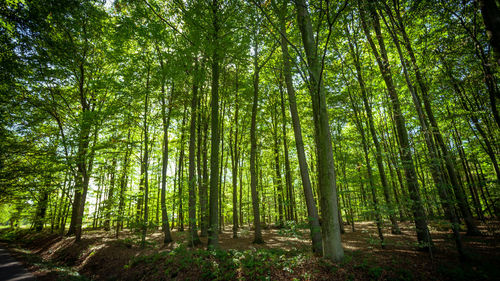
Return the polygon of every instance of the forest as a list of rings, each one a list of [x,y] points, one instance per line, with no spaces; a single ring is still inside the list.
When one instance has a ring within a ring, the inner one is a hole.
[[[498,280],[500,273],[500,156],[500,1],[494,0],[1,0],[0,9],[0,249],[6,249],[36,280]]]

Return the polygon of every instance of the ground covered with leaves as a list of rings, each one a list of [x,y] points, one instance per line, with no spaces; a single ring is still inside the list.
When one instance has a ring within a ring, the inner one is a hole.
[[[499,250],[500,226],[497,221],[491,221],[481,226],[483,236],[463,236],[468,257],[467,261],[459,261],[450,232],[446,230],[445,223],[434,220],[431,224],[431,232],[435,245],[432,253],[417,251],[415,232],[411,223],[401,223],[403,233],[399,235],[386,234],[385,249],[382,249],[376,235],[375,225],[371,222],[357,223],[353,232],[350,226],[346,226],[346,232],[342,237],[346,255],[343,262],[334,263],[315,256],[311,253],[307,228],[290,222],[283,228],[266,228],[263,233],[265,244],[260,245],[252,244],[252,231],[248,228],[240,228],[239,239],[233,239],[229,226],[220,235],[220,249],[208,251],[205,246],[190,248],[186,242],[187,232],[173,232],[174,243],[163,245],[161,232],[152,230],[145,245],[141,245],[139,237],[132,232],[126,230],[115,240],[114,233],[101,230],[87,230],[78,244],[73,237],[64,237],[48,232],[34,233],[27,230],[0,230],[1,246],[6,247],[36,275],[38,280],[497,280],[500,275],[500,254]],[[207,241],[201,238],[205,245]]]

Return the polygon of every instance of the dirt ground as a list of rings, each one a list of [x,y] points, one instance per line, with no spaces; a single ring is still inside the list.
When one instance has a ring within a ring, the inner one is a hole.
[[[463,242],[469,258],[464,263],[459,260],[450,231],[445,230],[444,225],[433,221],[430,226],[434,247],[431,253],[418,251],[416,247],[416,237],[413,224],[407,221],[400,224],[402,235],[391,234],[389,225],[385,227],[385,250],[380,246],[374,222],[356,223],[354,233],[349,225],[345,226],[346,232],[342,236],[342,242],[346,255],[346,261],[341,264],[332,264],[311,254],[308,229],[263,229],[264,244],[252,244],[253,233],[248,226],[239,230],[239,238],[233,240],[231,226],[227,226],[219,236],[221,249],[226,250],[248,251],[271,250],[276,249],[290,254],[281,259],[293,257],[299,254],[305,257],[290,270],[272,267],[269,279],[274,280],[340,280],[344,279],[361,280],[377,279],[384,280],[499,280],[500,276],[496,268],[500,262],[499,240],[500,236],[500,224],[496,220],[480,226],[483,236],[472,237],[463,235]],[[48,233],[27,233],[8,245],[11,251],[41,280],[135,280],[141,276],[140,280],[200,279],[196,270],[175,276],[147,275],[152,265],[129,267],[132,260],[162,253],[170,253],[181,244],[186,243],[188,232],[173,231],[172,235],[175,242],[168,245],[162,244],[163,234],[159,230],[149,233],[145,248],[139,245],[137,236],[128,230],[121,231],[119,239],[115,239],[113,231],[95,230],[86,230],[80,243],[75,243],[74,237],[64,237]],[[254,279],[240,273],[238,279]],[[207,239],[201,238],[203,244],[198,249],[205,247]]]

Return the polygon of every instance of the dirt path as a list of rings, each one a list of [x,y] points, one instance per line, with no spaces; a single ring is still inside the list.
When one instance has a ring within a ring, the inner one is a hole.
[[[0,280],[3,281],[22,281],[20,280],[27,281],[36,280],[35,277],[24,268],[21,263],[17,262],[9,253],[6,249],[0,247]]]

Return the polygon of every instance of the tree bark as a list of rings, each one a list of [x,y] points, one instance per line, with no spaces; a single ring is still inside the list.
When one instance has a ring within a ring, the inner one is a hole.
[[[479,0],[482,15],[483,19],[489,39],[494,51],[497,64],[500,65],[500,29],[498,28],[500,25],[500,8],[497,1],[493,0]]]
[[[148,220],[148,211],[149,184],[148,180],[149,156],[149,147],[148,149],[149,141],[149,132],[148,127],[149,125],[147,120],[149,112],[149,81],[150,77],[149,66],[148,67],[147,78],[145,98],[144,113],[144,119],[143,123],[144,129],[144,157],[143,161],[144,173],[143,177],[144,179],[143,183],[144,185],[144,218],[142,224],[142,229],[141,242],[144,247],[145,243],[148,225],[149,225]]]
[[[283,227],[283,188],[281,174],[279,155],[279,149],[280,143],[279,145],[278,126],[277,114],[275,109],[271,114],[272,116],[274,144],[274,154],[275,164],[276,180],[277,192],[278,216],[278,227]],[[281,90],[281,84],[280,86],[280,92]]]
[[[127,180],[127,175],[129,163],[130,156],[132,152],[132,146],[129,145],[131,136],[131,130],[129,127],[127,136],[126,149],[122,163],[122,169],[120,179],[120,185],[119,202],[117,218],[116,229],[116,238],[120,237],[119,236],[119,232],[120,228],[123,228],[123,222],[125,199],[125,195]]]
[[[238,69],[236,69],[236,74],[235,81],[236,85],[235,94],[235,110],[233,122],[232,126],[235,127],[234,132],[234,144],[230,143],[231,160],[232,168],[232,187],[233,195],[232,193],[233,213],[233,225],[232,229],[233,233],[233,239],[238,237],[238,197],[237,191],[238,173],[239,155],[238,146],[239,114],[239,96],[238,89],[239,91]],[[232,137],[230,137],[230,142],[233,142]],[[234,131],[231,127],[231,133]]]
[[[219,243],[218,234],[218,187],[219,147],[219,113],[219,71],[219,53],[218,49],[219,45],[219,31],[220,27],[219,18],[219,5],[218,0],[212,0],[212,20],[213,34],[212,38],[213,42],[213,53],[211,69],[212,71],[211,84],[211,146],[210,169],[210,191],[209,214],[208,245],[209,248],[217,248]]]
[[[109,231],[110,230],[110,226],[111,214],[113,206],[114,196],[115,177],[117,161],[116,156],[114,156],[112,161],[110,179],[110,186],[108,192],[108,194],[105,207],[105,216],[104,227],[105,231]]]
[[[325,258],[335,261],[339,261],[343,259],[344,253],[341,242],[339,219],[338,212],[337,195],[336,178],[334,166],[329,121],[324,88],[322,81],[322,65],[316,49],[316,45],[309,13],[305,0],[297,0],[295,4],[297,12],[297,21],[302,37],[302,41],[307,58],[309,75],[310,91],[312,102],[315,137],[317,151],[318,181],[320,193],[320,203],[322,215],[323,254]]]
[[[168,164],[169,142],[168,132],[170,124],[171,110],[174,93],[174,83],[172,83],[171,93],[169,98],[168,107],[168,113],[166,112],[167,104],[165,98],[166,93],[165,88],[165,84],[164,79],[162,79],[161,98],[161,110],[163,133],[162,160],[161,185],[161,203],[162,225],[162,230],[164,234],[164,238],[163,241],[165,245],[173,241],[172,240],[169,224],[166,203],[166,184]],[[161,64],[163,70],[163,60],[159,60]]]
[[[196,177],[195,173],[196,165],[195,161],[196,145],[196,124],[198,97],[198,73],[199,69],[197,60],[195,57],[195,65],[193,73],[193,86],[192,90],[191,111],[190,131],[189,148],[189,170],[188,172],[189,182],[189,232],[190,236],[188,240],[191,246],[199,245],[201,242],[198,236],[197,230],[196,219]]]
[[[255,42],[254,51],[255,52],[253,60],[254,60],[253,95],[252,113],[251,117],[250,140],[251,145],[250,158],[251,193],[253,213],[254,219],[253,223],[254,225],[254,238],[253,243],[260,244],[264,242],[262,238],[260,218],[259,199],[257,188],[256,154],[257,152],[256,126],[256,122],[258,105],[259,81],[259,71],[260,71],[258,63],[258,47],[257,40],[258,39],[254,38]]]

